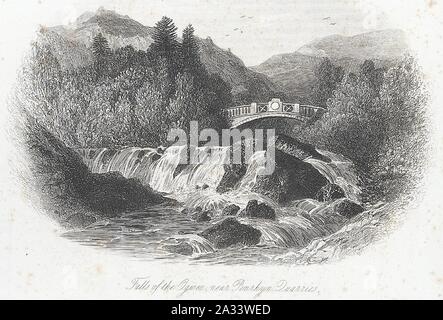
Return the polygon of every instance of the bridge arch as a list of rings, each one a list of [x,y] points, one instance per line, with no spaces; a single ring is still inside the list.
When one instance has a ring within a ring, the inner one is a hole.
[[[293,119],[299,124],[305,123],[307,121],[306,120],[298,116],[293,114],[281,113],[274,113],[272,114],[268,113],[266,114],[257,114],[249,116],[241,117],[234,119],[231,123],[230,127],[233,128],[237,128],[248,123],[250,123],[254,122],[258,120],[265,119],[280,118]]]

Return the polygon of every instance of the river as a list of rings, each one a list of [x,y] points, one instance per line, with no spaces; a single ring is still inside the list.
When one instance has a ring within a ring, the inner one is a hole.
[[[310,199],[296,200],[282,207],[269,198],[251,191],[259,171],[263,169],[265,156],[263,151],[255,153],[251,158],[245,175],[232,191],[222,194],[215,191],[225,173],[223,164],[229,156],[229,149],[223,147],[211,148],[210,159],[201,164],[187,165],[177,173],[182,147],[171,147],[161,152],[152,148],[138,148],[132,147],[119,150],[101,149],[85,149],[79,151],[90,170],[95,173],[117,171],[127,178],[136,178],[146,185],[178,201],[179,205],[157,205],[143,211],[126,213],[119,217],[100,221],[82,230],[66,232],[63,236],[88,246],[112,249],[138,259],[148,260],[161,259],[171,262],[185,259],[192,263],[221,264],[242,264],[273,263],[277,257],[305,248],[315,240],[328,236],[338,231],[346,225],[349,220],[339,215],[331,213],[330,203],[323,203]],[[256,199],[273,207],[276,211],[277,217],[276,221],[259,219],[237,218],[241,223],[250,225],[261,231],[262,235],[259,245],[254,246],[235,246],[225,249],[216,249],[213,244],[197,234],[225,218],[220,215],[222,207],[232,203],[244,208],[250,199]],[[360,190],[358,186],[358,178],[351,162],[341,156],[325,151],[318,151],[331,159],[331,163],[312,158],[303,160],[315,168],[330,182],[339,185],[349,200],[360,202]],[[205,210],[211,210],[215,213],[210,222],[196,222],[181,211],[185,208],[201,207]]]

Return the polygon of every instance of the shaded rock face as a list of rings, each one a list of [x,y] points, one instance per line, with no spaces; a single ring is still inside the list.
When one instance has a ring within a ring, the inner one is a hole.
[[[240,209],[240,207],[234,204],[232,204],[227,206],[223,209],[222,214],[224,216],[235,216],[238,212]]]
[[[67,218],[66,223],[71,226],[76,227],[82,228],[92,224],[96,222],[98,220],[93,216],[82,213],[78,213],[70,216]]]
[[[23,134],[24,142],[30,158],[30,167],[33,177],[32,181],[26,181],[39,193],[44,207],[50,216],[66,227],[83,227],[101,218],[115,216],[127,210],[143,209],[150,205],[161,203],[167,200],[159,194],[144,186],[135,179],[127,179],[118,173],[92,174],[82,160],[79,154],[66,146],[29,116],[24,121],[25,125]]]
[[[339,199],[341,198],[345,198],[345,194],[343,190],[338,185],[329,183],[323,187],[319,190],[315,196],[315,200],[322,202]]]
[[[187,243],[183,242],[176,245],[167,245],[163,246],[163,249],[167,250],[169,252],[187,256],[189,256],[193,254],[193,249],[191,245]]]
[[[340,215],[349,219],[350,219],[356,216],[364,211],[364,208],[360,205],[347,199],[339,199],[341,200],[337,200],[334,204],[334,212],[335,212]]]
[[[264,203],[260,203],[259,205],[257,200],[250,200],[247,205],[246,208],[239,213],[239,216],[242,217],[256,218],[265,219],[275,220],[276,217],[275,210],[271,207]]]
[[[217,193],[224,193],[233,190],[238,182],[242,179],[245,174],[247,169],[246,165],[234,164],[230,164],[232,165],[225,165],[224,167],[225,173],[216,189]]]
[[[164,198],[141,184],[141,182],[135,179],[127,179],[121,174],[117,172],[110,172],[102,174],[92,174],[87,190],[83,195],[93,210],[99,211],[108,216],[113,216],[117,213],[129,210],[134,210],[142,208],[151,204],[155,204],[163,202]]]
[[[277,136],[275,145],[276,149],[281,151],[296,158],[301,160],[305,160],[306,158],[311,157],[325,162],[329,162],[332,160],[327,157],[321,154],[317,151],[313,145],[307,144],[300,141],[294,138],[281,134]]]
[[[192,212],[191,219],[197,222],[206,222],[211,220],[211,212],[209,211],[201,211],[203,210],[199,207],[197,207],[193,214]]]
[[[251,246],[259,243],[261,235],[260,231],[250,226],[242,224],[232,217],[229,217],[224,220],[205,230],[198,235],[206,239],[212,243],[215,247],[220,249],[239,244]]]
[[[309,198],[314,198],[321,188],[328,183],[327,179],[322,175],[311,165],[281,151],[276,150],[276,166],[272,175],[262,175],[257,177],[256,184],[253,186],[252,191],[262,194],[280,203],[285,203],[294,200]]]

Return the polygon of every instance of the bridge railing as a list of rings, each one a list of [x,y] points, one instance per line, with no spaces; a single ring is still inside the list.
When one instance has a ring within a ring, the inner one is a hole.
[[[244,105],[233,107],[226,109],[227,114],[229,118],[235,118],[240,117],[246,115],[262,113],[267,112],[273,112],[269,108],[267,103],[253,103],[249,105]],[[304,105],[288,103],[282,103],[282,109],[278,112],[298,114],[303,117],[311,117],[315,115],[319,110],[324,110],[324,108],[310,105]]]
[[[232,118],[238,117],[247,114],[254,114],[253,110],[251,109],[251,105],[241,105],[243,106],[239,106],[230,108],[227,109],[228,116]]]

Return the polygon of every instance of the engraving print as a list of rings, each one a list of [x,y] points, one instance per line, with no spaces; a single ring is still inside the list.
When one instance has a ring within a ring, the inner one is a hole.
[[[340,1],[324,1],[308,10],[309,19],[297,15],[298,5],[309,6],[310,1],[275,1],[275,9],[268,13],[257,10],[233,12],[228,16],[218,17],[214,9],[198,16],[184,9],[181,17],[156,16],[155,21],[143,21],[104,6],[84,13],[68,23],[40,26],[19,71],[10,107],[16,123],[13,135],[26,160],[26,168],[20,174],[23,187],[36,197],[35,207],[60,226],[59,236],[81,246],[86,246],[141,260],[216,265],[262,265],[327,263],[361,253],[369,245],[389,236],[408,206],[416,198],[427,161],[428,136],[427,93],[421,69],[408,45],[407,32],[382,25],[360,27],[357,12],[345,12]],[[213,21],[217,31],[212,37],[200,21]],[[295,26],[291,34],[282,34],[279,24]],[[289,51],[286,41],[301,43]]]

